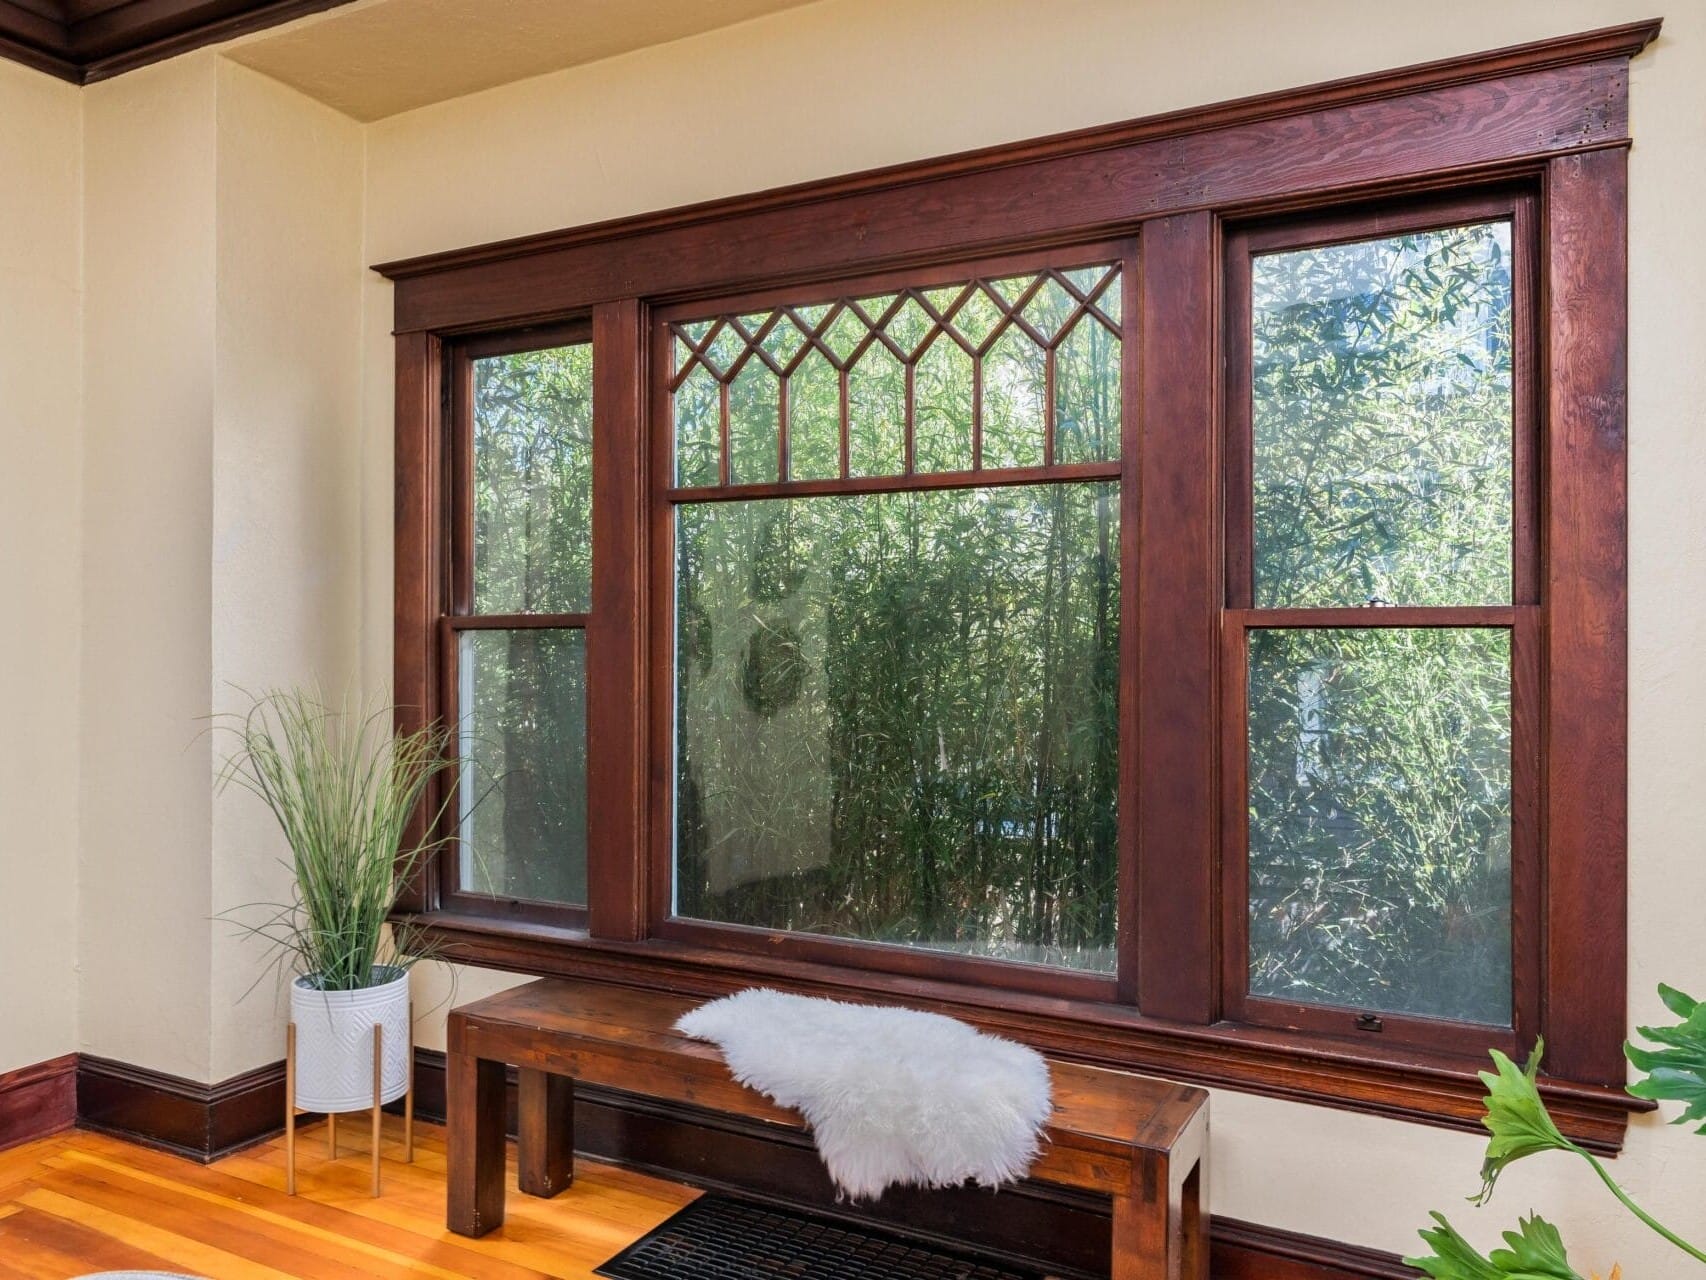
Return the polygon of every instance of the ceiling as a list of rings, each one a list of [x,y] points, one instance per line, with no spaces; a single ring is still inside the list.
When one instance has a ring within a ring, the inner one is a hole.
[[[0,0],[0,54],[81,84],[98,80],[207,44],[229,41],[228,56],[365,122],[479,90],[677,39],[811,2],[807,0]]]
[[[229,56],[359,120],[369,121],[501,84],[659,44],[799,5],[807,0],[365,0],[229,49]]]

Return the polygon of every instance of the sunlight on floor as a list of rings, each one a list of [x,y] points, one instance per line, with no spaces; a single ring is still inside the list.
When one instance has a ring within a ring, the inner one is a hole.
[[[511,1194],[505,1228],[477,1242],[444,1231],[444,1133],[439,1126],[419,1125],[415,1164],[401,1163],[400,1121],[387,1117],[384,1193],[377,1201],[369,1195],[366,1137],[340,1130],[340,1160],[328,1162],[321,1125],[305,1130],[298,1139],[298,1197],[285,1196],[283,1139],[276,1139],[206,1166],[92,1133],[72,1133],[0,1152],[0,1280],[65,1280],[94,1271],[124,1268],[183,1271],[228,1280],[340,1279],[348,1276],[583,1280],[598,1265],[696,1196],[689,1188],[581,1159],[575,1185],[551,1202]]]

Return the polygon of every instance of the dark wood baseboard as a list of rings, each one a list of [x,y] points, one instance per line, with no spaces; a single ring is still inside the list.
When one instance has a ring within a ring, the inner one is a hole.
[[[1030,1182],[998,1193],[971,1188],[931,1192],[895,1188],[873,1206],[841,1203],[808,1137],[796,1131],[613,1090],[582,1086],[576,1090],[575,1146],[586,1154],[693,1185],[802,1205],[836,1216],[882,1224],[921,1238],[973,1244],[995,1255],[1089,1277],[1108,1275],[1109,1202],[1103,1197]],[[1215,1280],[1411,1280],[1418,1275],[1392,1254],[1216,1216],[1212,1224],[1212,1274]],[[416,1050],[416,1107],[422,1119],[444,1119],[444,1054],[433,1050]],[[508,1098],[510,1133],[515,1127],[515,1082],[512,1070]]]
[[[82,1055],[76,1067],[76,1117],[78,1125],[207,1162],[283,1131],[284,1067],[282,1060],[211,1085],[91,1055]]]
[[[0,1074],[0,1150],[69,1129],[74,1125],[76,1118],[76,1073],[79,1055],[70,1054]]]

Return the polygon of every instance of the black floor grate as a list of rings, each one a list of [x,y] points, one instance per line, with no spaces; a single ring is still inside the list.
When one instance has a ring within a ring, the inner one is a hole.
[[[1041,1273],[988,1264],[967,1255],[911,1242],[883,1232],[856,1227],[807,1214],[708,1193],[670,1218],[652,1232],[595,1270],[612,1280],[1042,1280]]]

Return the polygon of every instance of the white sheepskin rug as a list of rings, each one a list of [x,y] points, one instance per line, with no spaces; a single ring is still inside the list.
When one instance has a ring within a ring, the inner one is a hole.
[[[1047,1062],[1033,1050],[944,1016],[898,1008],[865,1006],[753,988],[705,1005],[683,1016],[675,1025],[683,1034],[718,1045],[736,1079],[805,1116],[830,1175],[846,1197],[875,1199],[888,1185],[954,1186],[969,1181],[992,1187],[1024,1176],[1035,1157],[1052,1105]]]

